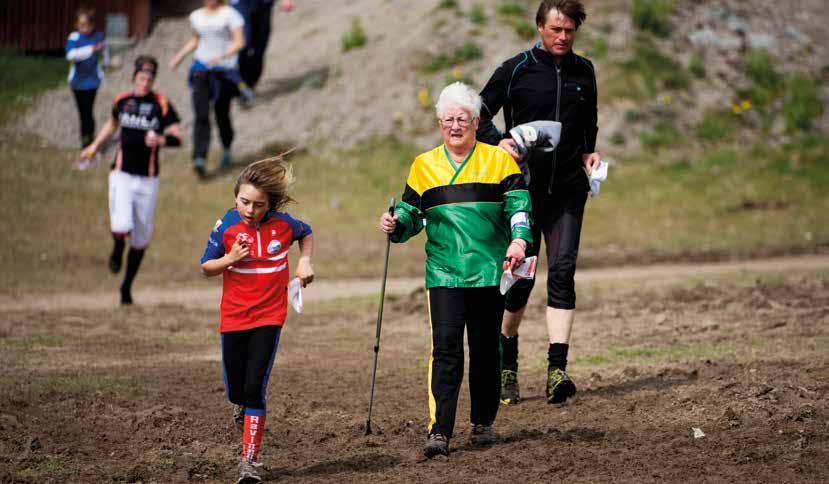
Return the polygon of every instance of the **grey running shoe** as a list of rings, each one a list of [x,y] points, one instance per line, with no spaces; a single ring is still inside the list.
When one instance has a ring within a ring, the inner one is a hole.
[[[262,482],[262,478],[260,475],[260,471],[262,467],[261,463],[250,461],[244,458],[240,458],[239,465],[239,479],[237,480],[237,484],[250,484]]]
[[[245,413],[245,406],[233,404],[233,411],[232,413],[234,422],[240,431],[243,430],[244,425]]]
[[[548,369],[546,392],[547,402],[550,404],[560,404],[566,402],[566,400],[576,394],[576,387],[574,383],[570,378],[565,371],[558,368]]]
[[[430,459],[438,455],[449,456],[449,439],[445,436],[438,433],[428,435],[424,450],[425,457]]]
[[[501,375],[501,391],[500,402],[505,405],[514,405],[520,403],[520,390],[516,371],[508,370],[502,370]]]
[[[477,424],[472,424],[470,438],[471,443],[476,446],[486,446],[495,444],[497,440],[497,437],[493,430],[491,425]]]

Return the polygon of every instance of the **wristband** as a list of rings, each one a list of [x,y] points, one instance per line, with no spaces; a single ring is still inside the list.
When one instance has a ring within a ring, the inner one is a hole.
[[[173,135],[168,134],[164,136],[165,140],[165,145],[169,147],[176,147],[181,145],[181,139]]]

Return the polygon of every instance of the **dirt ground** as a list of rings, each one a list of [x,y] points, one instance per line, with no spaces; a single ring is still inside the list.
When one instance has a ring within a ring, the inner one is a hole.
[[[469,401],[464,385],[451,457],[425,461],[420,458],[427,418],[426,364],[430,341],[422,290],[390,296],[386,306],[371,437],[364,436],[377,298],[371,295],[314,301],[302,316],[291,315],[284,332],[271,384],[263,457],[268,481],[325,482],[522,482],[577,481],[827,482],[829,455],[829,265],[807,268],[795,263],[772,271],[732,268],[714,273],[678,269],[674,278],[639,272],[582,278],[569,368],[580,392],[567,406],[552,407],[543,402],[544,354],[543,300],[536,291],[521,333],[521,380],[524,403],[500,410],[496,426],[501,441],[491,448],[477,449],[467,445]],[[125,309],[48,307],[29,309],[0,307],[0,482],[233,482],[240,439],[224,398],[217,335],[217,307],[164,302]],[[692,428],[700,428],[705,437],[695,438]]]

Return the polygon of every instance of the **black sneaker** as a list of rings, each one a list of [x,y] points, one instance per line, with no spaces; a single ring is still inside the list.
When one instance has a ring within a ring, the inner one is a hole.
[[[131,294],[131,290],[122,286],[120,289],[121,299],[121,305],[131,305],[133,304],[133,300]]]
[[[110,255],[108,262],[108,266],[109,270],[112,274],[116,274],[120,271],[122,264],[122,259],[123,253],[120,254],[113,250]]]
[[[233,404],[233,410],[232,414],[234,422],[240,431],[242,431],[244,427],[245,413],[245,407],[242,405],[237,405]]]
[[[520,401],[520,390],[516,371],[508,370],[504,369],[501,373],[501,389],[500,402],[505,405],[517,405]]]
[[[492,425],[476,424],[472,424],[471,427],[470,440],[473,445],[478,446],[486,446],[495,444],[497,441],[497,436],[492,429]]]
[[[558,404],[565,403],[567,399],[576,394],[576,387],[574,383],[570,378],[565,371],[558,368],[548,369],[546,392],[547,402],[550,404]]]
[[[449,441],[448,437],[438,433],[428,435],[424,450],[425,457],[430,459],[438,455],[449,456]]]

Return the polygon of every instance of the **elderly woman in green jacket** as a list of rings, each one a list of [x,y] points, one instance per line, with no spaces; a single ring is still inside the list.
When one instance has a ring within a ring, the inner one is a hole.
[[[471,442],[476,445],[488,445],[497,441],[492,426],[498,410],[500,390],[499,333],[505,303],[497,285],[507,264],[515,267],[523,261],[526,248],[532,242],[530,227],[531,201],[519,168],[513,158],[502,148],[475,141],[482,102],[477,93],[464,83],[453,83],[440,93],[436,108],[443,144],[417,157],[412,164],[401,201],[396,205],[394,215],[386,213],[381,216],[380,228],[393,242],[402,243],[426,228],[426,280],[428,315],[432,332],[432,350],[429,363],[428,380],[430,420],[424,454],[428,457],[449,454],[449,442],[453,434],[457,401],[463,374],[464,355],[463,346],[464,327],[468,330],[471,410]]]

